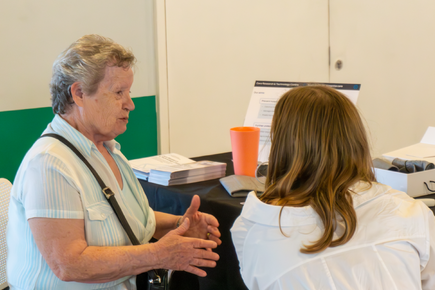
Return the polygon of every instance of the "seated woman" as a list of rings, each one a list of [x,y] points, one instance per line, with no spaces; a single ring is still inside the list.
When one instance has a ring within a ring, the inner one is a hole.
[[[367,137],[363,124],[356,108],[344,95],[326,86],[312,86],[293,89],[282,96],[276,106],[271,129],[271,147],[265,193],[259,199],[253,192],[248,196],[242,212],[231,229],[232,237],[240,263],[242,277],[250,290],[267,289],[435,289],[435,220],[432,211],[421,202],[415,200],[404,193],[375,182]]]
[[[130,92],[134,78],[133,70],[136,59],[132,52],[108,38],[97,35],[85,35],[70,45],[55,61],[50,88],[54,118],[43,133],[62,137],[71,143],[98,174],[105,185],[100,183],[81,159],[61,141],[51,137],[40,138],[32,146],[23,160],[17,173],[11,193],[7,234],[8,255],[7,260],[8,283],[11,289],[77,290],[92,289],[119,290],[133,290],[147,287],[148,277],[142,273],[161,268],[186,271],[199,276],[207,276],[203,267],[215,267],[219,256],[211,250],[221,243],[217,220],[213,216],[199,211],[200,199],[196,195],[183,216],[177,216],[155,211],[150,208],[146,195],[114,138],[126,131],[130,114],[135,108]],[[160,240],[155,243],[147,243],[153,237]]]

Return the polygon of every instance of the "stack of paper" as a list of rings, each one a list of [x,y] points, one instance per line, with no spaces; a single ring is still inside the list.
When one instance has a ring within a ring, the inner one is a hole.
[[[148,182],[164,185],[173,185],[191,183],[220,178],[225,176],[226,168],[226,163],[210,161],[199,161],[197,162],[193,160],[174,153],[170,153],[151,157],[137,159],[129,161],[137,178],[150,181]]]
[[[137,178],[145,180],[148,180],[149,175],[151,169],[155,169],[162,166],[175,165],[186,164],[191,163],[195,163],[195,161],[175,153],[166,154],[155,156],[143,158],[131,160],[129,161],[132,168]]]
[[[220,178],[225,176],[226,168],[226,163],[210,161],[198,161],[198,162],[186,164],[163,166],[161,166],[155,169],[151,169],[150,172],[148,181],[154,183],[162,185],[174,185],[191,183]]]

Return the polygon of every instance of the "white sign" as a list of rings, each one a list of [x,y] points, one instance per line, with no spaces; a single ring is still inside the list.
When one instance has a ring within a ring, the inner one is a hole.
[[[339,91],[349,98],[354,104],[356,104],[361,84],[347,84],[325,83],[314,83],[292,82],[257,81],[256,82],[252,94],[245,119],[244,126],[254,126],[260,128],[259,161],[264,162],[268,161],[270,149],[270,129],[276,103],[282,95],[293,88],[303,86],[322,85],[329,86]]]

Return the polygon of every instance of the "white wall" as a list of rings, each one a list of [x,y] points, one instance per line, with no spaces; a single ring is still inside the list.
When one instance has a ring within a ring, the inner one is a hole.
[[[165,2],[157,1],[157,23],[158,31],[160,92],[159,92],[161,124],[162,152],[168,151],[178,153],[189,157],[230,151],[229,128],[237,126],[242,126],[255,80],[304,81],[328,82],[329,78],[328,55],[328,0],[280,1],[223,0],[218,1],[178,0]]]
[[[154,12],[152,0],[127,0],[123,1],[109,0],[81,0],[71,1],[49,0],[1,0],[0,9],[0,33],[1,37],[0,46],[1,57],[0,74],[0,111],[15,110],[51,106],[48,86],[51,76],[51,66],[57,55],[82,35],[94,33],[109,37],[121,44],[132,49],[138,60],[138,65],[135,76],[135,80],[132,90],[133,97],[155,95],[156,91],[155,57],[154,46]]]

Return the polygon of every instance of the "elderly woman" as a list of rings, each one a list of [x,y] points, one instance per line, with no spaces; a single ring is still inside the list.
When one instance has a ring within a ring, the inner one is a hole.
[[[187,271],[200,276],[205,276],[207,272],[197,267],[214,267],[219,256],[210,250],[220,244],[218,222],[213,216],[199,212],[199,197],[195,196],[183,217],[153,211],[149,206],[145,195],[132,170],[114,138],[125,132],[130,112],[135,108],[130,96],[135,58],[132,53],[110,39],[95,35],[87,35],[76,41],[60,55],[54,64],[51,85],[52,105],[55,117],[43,133],[53,133],[63,136],[77,148],[101,177],[105,184],[115,193],[115,197],[131,228],[141,245],[133,246],[96,180],[87,167],[65,144],[53,138],[39,138],[27,153],[17,173],[11,195],[7,236],[8,252],[7,265],[8,281],[12,289],[136,289],[136,275],[153,269],[162,268]],[[147,244],[152,237],[159,239],[156,243]]]
[[[265,192],[259,199],[253,192],[248,196],[242,212],[231,229],[232,237],[240,263],[243,280],[250,290],[313,289],[435,289],[435,219],[431,210],[422,203],[388,186],[375,182],[367,137],[364,126],[356,108],[344,95],[328,87],[322,86],[294,88],[281,97],[276,105],[271,128],[271,147]]]

